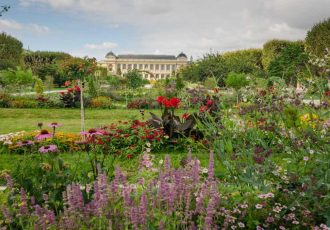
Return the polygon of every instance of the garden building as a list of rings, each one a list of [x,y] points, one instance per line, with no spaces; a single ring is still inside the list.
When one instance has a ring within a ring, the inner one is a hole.
[[[188,61],[187,55],[181,52],[178,56],[172,55],[157,55],[131,54],[127,54],[115,55],[111,50],[105,57],[105,59],[99,62],[99,65],[107,68],[108,72],[114,74],[119,75],[123,75],[129,71],[135,69],[141,72],[143,78],[148,79],[153,79],[158,80],[167,78],[174,74],[181,68],[186,65],[187,65]]]

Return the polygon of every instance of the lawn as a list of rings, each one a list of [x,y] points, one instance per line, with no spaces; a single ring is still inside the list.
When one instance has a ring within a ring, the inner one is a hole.
[[[37,123],[42,121],[45,125],[51,122],[60,122],[63,126],[58,130],[60,131],[76,133],[80,131],[80,109],[14,109],[0,108],[0,134],[4,134],[12,132],[23,131],[32,131],[37,129]],[[98,127],[107,124],[121,120],[142,119],[140,112],[140,110],[122,109],[87,109],[85,114],[86,120],[86,128]],[[160,114],[160,110],[145,110],[145,120],[149,117],[148,111],[151,111],[157,114]],[[179,111],[180,115],[184,111]]]

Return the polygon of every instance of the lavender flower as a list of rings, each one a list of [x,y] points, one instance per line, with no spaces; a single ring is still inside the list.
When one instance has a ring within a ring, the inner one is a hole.
[[[46,145],[48,146],[43,146],[39,148],[39,152],[44,153],[53,152],[57,152],[57,150],[58,150],[56,145]]]

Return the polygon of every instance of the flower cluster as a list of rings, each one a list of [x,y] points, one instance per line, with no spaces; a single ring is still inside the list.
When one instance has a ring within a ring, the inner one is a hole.
[[[171,108],[175,109],[179,108],[180,102],[181,102],[180,99],[179,99],[175,97],[168,99],[167,98],[162,96],[158,96],[156,100],[159,104],[160,106],[164,106],[166,108]]]

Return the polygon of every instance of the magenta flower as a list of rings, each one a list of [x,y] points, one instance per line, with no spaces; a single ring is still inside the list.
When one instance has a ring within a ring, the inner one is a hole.
[[[103,133],[95,129],[90,129],[87,131],[80,132],[81,135],[87,135],[91,136],[98,135],[103,135]]]
[[[52,152],[56,152],[58,150],[56,145],[50,145],[46,146],[41,146],[43,147],[39,148],[39,152],[44,153]]]
[[[54,123],[50,123],[49,126],[49,127],[56,128],[62,126],[62,125],[56,122],[52,122]]]
[[[25,141],[20,141],[16,144],[21,147],[30,146],[34,144],[34,142],[29,140],[23,140]]]
[[[39,134],[35,137],[37,140],[42,140],[47,138],[51,138],[52,136],[53,135],[49,133],[48,130],[41,130]]]

